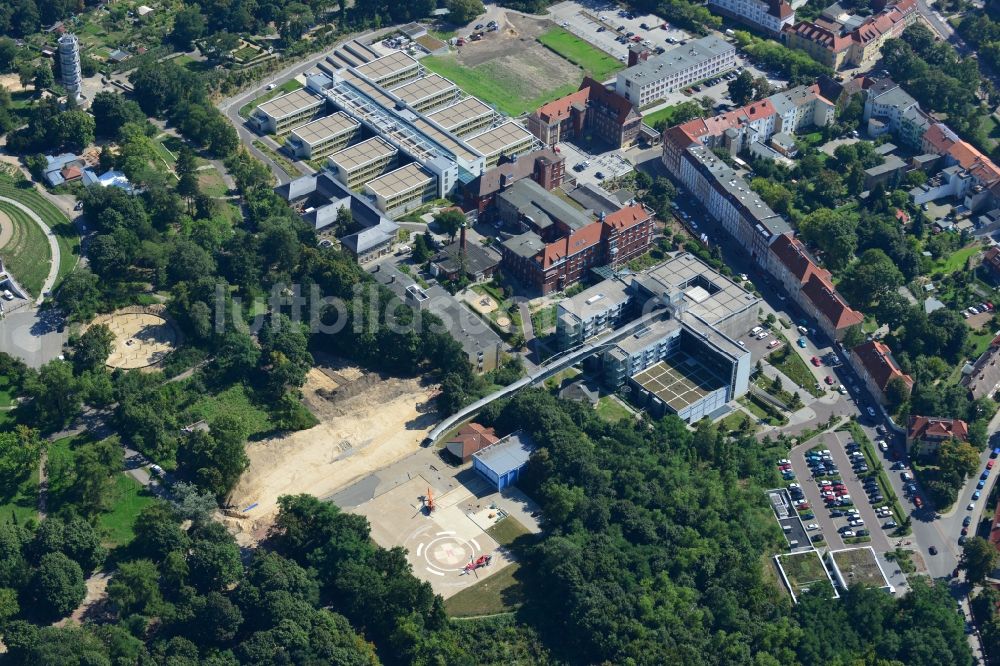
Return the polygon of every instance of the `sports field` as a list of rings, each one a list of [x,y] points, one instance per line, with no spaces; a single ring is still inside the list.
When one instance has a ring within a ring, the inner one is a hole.
[[[58,276],[53,288],[57,288],[63,279],[78,264],[80,253],[80,238],[73,224],[60,210],[33,187],[22,187],[8,179],[0,177],[0,196],[11,198],[32,209],[54,233],[60,250],[60,263],[58,269]],[[7,262],[11,271],[22,285],[31,292],[32,287],[15,267],[21,265],[21,272],[41,272],[41,279],[36,283],[39,290],[48,272],[49,249],[48,243],[39,227],[21,211],[8,204],[4,212],[14,209],[27,220],[35,231],[26,231],[28,241],[24,248],[26,253],[23,259],[19,257],[20,251],[11,250],[5,247],[0,254]],[[30,264],[40,257],[44,257],[43,265],[39,267]],[[39,238],[43,247],[36,247]],[[37,289],[33,294],[38,295]]]
[[[584,69],[587,74],[598,81],[604,81],[618,71],[624,68],[624,64],[608,54],[592,45],[583,39],[559,27],[555,27],[538,36],[538,41],[564,58]]]
[[[10,234],[0,251],[4,266],[13,274],[24,289],[34,296],[38,295],[49,272],[49,267],[52,259],[48,242],[40,227],[22,210],[4,201],[0,201],[0,225],[10,224],[11,228]]]
[[[506,115],[515,117],[532,110],[545,103],[572,93],[579,88],[577,84],[566,84],[555,87],[548,87],[538,84],[533,72],[542,68],[544,63],[536,61],[531,65],[512,55],[509,59],[517,59],[523,67],[511,64],[508,59],[488,61],[472,67],[462,64],[455,55],[424,57],[420,62],[429,70],[450,79],[466,92],[490,104]],[[544,77],[547,82],[559,79]]]

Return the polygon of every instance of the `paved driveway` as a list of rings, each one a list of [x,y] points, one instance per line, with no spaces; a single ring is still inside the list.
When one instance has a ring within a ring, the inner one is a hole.
[[[68,331],[60,314],[53,310],[38,310],[30,306],[5,315],[0,321],[0,349],[22,360],[31,367],[37,368],[58,357],[63,353],[63,347],[68,337]]]

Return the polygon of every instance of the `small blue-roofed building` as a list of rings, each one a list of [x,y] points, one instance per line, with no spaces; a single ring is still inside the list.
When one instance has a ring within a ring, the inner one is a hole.
[[[473,469],[477,471],[499,490],[503,489],[516,483],[525,467],[534,448],[529,439],[518,431],[485,448],[473,454]]]

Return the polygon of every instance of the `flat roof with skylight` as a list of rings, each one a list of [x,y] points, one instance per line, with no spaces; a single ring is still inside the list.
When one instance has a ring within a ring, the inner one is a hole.
[[[407,192],[419,187],[425,186],[430,182],[435,181],[435,176],[426,171],[418,163],[412,163],[385,174],[368,182],[365,187],[373,193],[387,200],[399,194]]]
[[[467,97],[452,105],[428,114],[427,117],[448,131],[467,123],[482,118],[493,116],[495,112],[491,107],[474,97]]]
[[[331,115],[323,117],[296,128],[291,132],[290,136],[307,145],[314,145],[336,136],[346,133],[355,131],[361,126],[358,122],[343,112],[337,112]]]
[[[404,53],[398,51],[358,66],[354,70],[371,80],[376,82],[418,67],[417,60]]]
[[[465,139],[468,145],[485,156],[494,155],[526,142],[533,142],[534,136],[512,120],[504,124],[475,136]]]
[[[759,299],[728,278],[719,273],[690,254],[683,254],[637,275],[635,279],[643,288],[658,295],[682,293],[685,312],[696,316],[707,324],[715,326],[732,316],[757,306]]]
[[[334,153],[328,158],[330,163],[347,171],[352,171],[363,166],[374,163],[397,154],[397,149],[380,137],[374,137]]]
[[[412,106],[438,95],[450,92],[457,92],[458,88],[453,82],[437,74],[430,74],[389,90],[393,94]]]
[[[258,111],[279,120],[307,109],[317,107],[324,103],[324,99],[303,89],[298,89],[263,103],[257,107]]]

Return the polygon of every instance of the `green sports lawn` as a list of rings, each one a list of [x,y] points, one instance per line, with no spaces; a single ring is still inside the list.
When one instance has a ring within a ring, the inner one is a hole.
[[[581,67],[592,77],[599,81],[604,81],[616,72],[624,68],[624,64],[586,41],[559,27],[554,27],[541,35],[536,39],[542,44],[566,59]]]
[[[57,279],[53,288],[57,288],[65,276],[70,273],[79,261],[80,253],[80,238],[73,224],[60,210],[33,187],[21,187],[6,178],[0,178],[0,195],[17,201],[32,209],[54,233],[60,250],[60,261]],[[49,249],[43,233],[34,222],[28,219],[34,229],[38,231],[38,236],[43,241],[45,258],[49,258]],[[47,263],[41,268],[42,280],[38,283],[39,289],[48,271]],[[13,273],[21,279],[12,263],[10,267]],[[31,250],[37,254],[38,250]]]
[[[515,72],[509,72],[495,61],[488,61],[471,68],[459,63],[453,55],[425,57],[420,61],[427,69],[451,80],[466,92],[492,105],[506,115],[515,117],[532,110],[548,102],[565,96],[577,90],[579,85],[573,84],[563,85],[549,90],[533,98],[527,98],[524,92],[518,85],[522,83]]]
[[[9,219],[12,226],[12,234],[9,240],[0,251],[0,258],[23,288],[33,296],[39,295],[48,272],[52,257],[47,239],[40,227],[22,210],[5,201],[0,201],[0,212]]]

